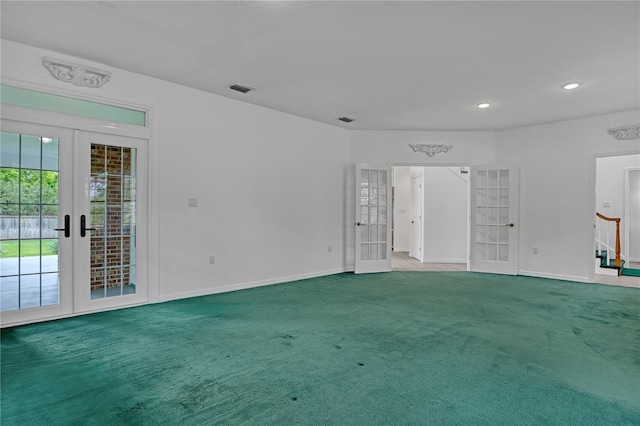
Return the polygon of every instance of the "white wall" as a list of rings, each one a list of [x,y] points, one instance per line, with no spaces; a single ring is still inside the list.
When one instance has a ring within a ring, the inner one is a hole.
[[[500,162],[516,164],[520,170],[519,195],[520,218],[516,225],[519,233],[518,260],[518,271],[523,274],[588,281],[593,277],[595,182],[595,155],[614,153],[640,153],[640,141],[616,141],[608,134],[606,129],[640,123],[640,111],[636,110],[588,118],[496,132],[496,160]],[[538,255],[533,254],[533,248],[538,248]]]
[[[410,177],[409,167],[401,166],[399,167],[394,167],[394,192],[395,190],[393,215],[394,221],[394,250],[398,252],[409,252],[409,223]]]
[[[152,107],[152,137],[150,142],[151,188],[151,275],[154,300],[164,300],[192,295],[204,294],[304,277],[338,272],[344,270],[345,180],[350,154],[350,134],[346,130],[159,80],[51,52],[2,40],[2,75],[4,83],[20,81],[39,84],[42,91],[51,88],[108,99],[134,102]],[[111,81],[100,90],[80,88],[54,80],[40,63],[43,56],[51,56],[95,66],[112,72]],[[187,197],[198,197],[199,208],[187,208]],[[208,265],[209,254],[216,256],[216,265]]]
[[[423,242],[423,262],[456,263],[466,263],[467,253],[468,203],[468,174],[460,174],[460,167],[424,167],[423,194],[424,203],[423,224],[424,237]]]

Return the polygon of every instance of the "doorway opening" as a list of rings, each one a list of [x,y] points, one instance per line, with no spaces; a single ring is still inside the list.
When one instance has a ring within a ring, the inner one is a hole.
[[[463,166],[394,166],[392,176],[393,185],[392,256],[392,271],[468,271],[469,219],[469,179],[468,168]]]
[[[640,154],[628,154],[596,157],[595,230],[595,282],[613,280],[612,284],[618,284],[620,280],[626,280],[626,276],[635,277],[640,277],[640,227],[638,219],[640,215]]]

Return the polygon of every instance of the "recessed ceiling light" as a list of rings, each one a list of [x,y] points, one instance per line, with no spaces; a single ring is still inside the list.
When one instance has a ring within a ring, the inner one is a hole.
[[[354,121],[355,121],[355,119],[347,117],[339,117],[338,120],[346,123],[350,123]]]
[[[572,90],[578,88],[580,85],[580,83],[575,83],[575,82],[573,83],[568,83],[562,86],[564,90],[565,89],[568,90]]]
[[[481,103],[477,104],[477,107],[483,109],[487,108],[491,106],[491,104],[489,103],[483,102],[485,103]]]

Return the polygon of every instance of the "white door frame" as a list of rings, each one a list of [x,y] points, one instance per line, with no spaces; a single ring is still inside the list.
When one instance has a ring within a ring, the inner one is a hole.
[[[631,261],[635,262],[640,261],[640,259],[631,259],[630,246],[630,230],[629,224],[631,223],[630,204],[630,176],[631,172],[640,172],[640,166],[636,167],[626,167],[624,171],[624,208],[625,218],[624,216],[625,224],[624,247],[624,252],[626,256],[627,264]]]
[[[409,256],[423,263],[424,226],[423,228],[424,204],[423,181],[424,177],[423,172],[414,177],[410,176],[410,225],[410,249]],[[418,209],[420,211],[414,211],[415,200],[414,199],[414,195],[416,195],[416,191],[420,194],[419,199],[420,201]],[[417,253],[414,251],[417,246]],[[416,189],[416,183],[418,186]]]

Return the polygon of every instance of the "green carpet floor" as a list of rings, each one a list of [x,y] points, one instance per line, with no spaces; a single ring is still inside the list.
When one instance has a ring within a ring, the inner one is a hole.
[[[1,337],[1,425],[239,425],[640,425],[640,289],[461,272],[395,272],[369,275],[343,274],[229,293],[96,314],[3,330]]]

